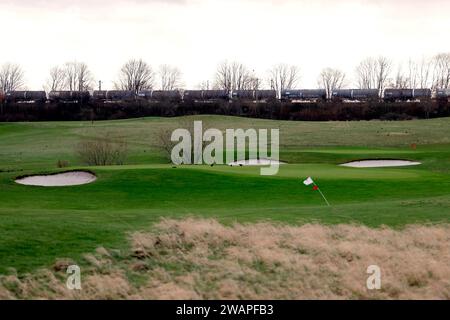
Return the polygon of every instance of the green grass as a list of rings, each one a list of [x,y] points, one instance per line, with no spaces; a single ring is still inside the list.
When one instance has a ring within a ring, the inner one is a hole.
[[[359,223],[374,227],[385,225],[400,227],[408,224],[450,222],[450,119],[443,119],[397,122],[288,122],[212,116],[201,116],[205,126],[219,128],[280,128],[281,159],[290,163],[281,167],[278,176],[268,177],[259,176],[259,168],[218,166],[186,166],[172,168],[159,148],[156,137],[161,128],[175,128],[195,119],[155,118],[97,122],[0,123],[0,273],[6,273],[11,266],[21,273],[43,266],[49,266],[58,258],[68,257],[79,260],[82,255],[100,246],[122,249],[127,246],[127,232],[149,228],[162,217],[200,216],[217,218],[227,224],[236,221],[251,222],[269,219],[294,224],[317,222],[329,224],[342,223]],[[98,176],[98,180],[90,185],[58,188],[46,188],[17,185],[13,179],[19,175],[58,171],[55,164],[59,160],[68,160],[74,168],[84,168],[75,155],[75,147],[81,138],[104,134],[124,137],[128,142],[130,155],[126,166],[90,167]],[[366,158],[388,158],[417,160],[424,163],[416,167],[358,169],[336,166],[342,162]],[[301,180],[312,175],[333,206],[327,207],[318,193],[303,185]],[[415,151],[410,146],[414,143],[418,145]]]

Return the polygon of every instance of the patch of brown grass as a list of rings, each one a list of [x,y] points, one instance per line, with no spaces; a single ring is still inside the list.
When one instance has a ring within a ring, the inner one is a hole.
[[[313,225],[293,226],[265,223],[225,226],[214,220],[186,219],[182,220],[164,220],[158,224],[153,232],[136,233],[131,236],[132,249],[129,253],[113,254],[104,247],[84,257],[90,266],[82,269],[82,291],[71,291],[65,288],[65,272],[45,271],[20,279],[14,275],[0,277],[0,299],[26,298],[74,299],[450,299],[450,226],[410,226],[402,230],[395,230],[387,228],[373,229],[362,226],[343,225],[333,226]],[[381,290],[368,290],[366,286],[368,265],[378,265],[381,269]]]

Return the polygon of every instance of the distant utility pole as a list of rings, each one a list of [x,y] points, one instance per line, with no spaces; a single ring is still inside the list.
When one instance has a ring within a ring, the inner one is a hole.
[[[103,90],[102,89],[102,82],[103,81],[99,80],[99,91]]]

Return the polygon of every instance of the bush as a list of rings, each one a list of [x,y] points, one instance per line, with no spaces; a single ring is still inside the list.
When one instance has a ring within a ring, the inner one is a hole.
[[[401,121],[407,120],[411,120],[415,118],[407,114],[403,113],[402,114],[390,112],[391,113],[387,113],[381,116],[380,115],[380,120],[385,121],[398,121],[403,120]]]
[[[173,130],[169,128],[161,128],[157,133],[157,140],[158,146],[167,158],[169,160],[171,160],[171,155],[173,147],[177,144],[175,142],[171,141],[171,136],[174,129]]]
[[[69,167],[69,162],[66,160],[58,160],[57,162],[57,166],[58,168],[62,168]]]
[[[107,138],[108,134],[104,137],[100,137],[84,140],[79,143],[77,147],[77,152],[82,162],[88,165],[102,166],[109,165],[123,165],[126,159],[128,152],[126,141],[122,139],[115,139]]]

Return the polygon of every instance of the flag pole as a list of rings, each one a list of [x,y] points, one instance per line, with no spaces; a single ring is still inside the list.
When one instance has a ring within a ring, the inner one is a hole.
[[[325,201],[327,205],[327,206],[331,206],[330,204],[322,192],[318,186],[314,183],[314,186],[318,187],[317,188],[317,189]]]

